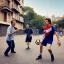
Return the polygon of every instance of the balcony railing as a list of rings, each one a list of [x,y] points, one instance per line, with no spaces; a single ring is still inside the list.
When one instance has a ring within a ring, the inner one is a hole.
[[[2,1],[4,0],[0,1],[0,7],[1,7],[3,11],[7,11],[11,12],[11,10],[9,6],[9,4],[7,0]]]
[[[19,13],[19,9],[17,4],[13,1],[12,8],[12,10],[16,12],[17,13]]]
[[[12,10],[16,12],[16,13],[20,13],[18,9],[19,8],[13,7],[12,6]]]
[[[18,22],[22,24],[23,24],[25,23],[19,20],[15,20]]]
[[[16,22],[18,22],[22,24],[24,24],[24,22],[22,22],[19,18],[19,20],[15,18],[12,18],[16,20]]]
[[[12,10],[6,6],[3,6],[2,9],[3,12],[12,12]]]
[[[16,3],[20,5],[20,0],[14,0]]]

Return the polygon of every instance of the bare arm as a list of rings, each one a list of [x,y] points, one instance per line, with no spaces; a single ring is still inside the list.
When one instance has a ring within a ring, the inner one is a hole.
[[[15,29],[17,30],[13,30],[15,31],[11,33],[8,33],[9,36],[19,31],[19,29]]]
[[[61,43],[59,37],[58,32],[55,32],[55,34],[57,38],[58,42],[57,42],[60,47],[61,45]]]
[[[58,32],[55,32],[55,34],[57,38],[58,41],[60,41],[59,37]]]

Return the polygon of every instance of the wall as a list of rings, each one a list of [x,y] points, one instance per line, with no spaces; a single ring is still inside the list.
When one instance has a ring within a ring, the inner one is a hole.
[[[0,21],[4,21],[4,15],[0,10]]]
[[[19,15],[24,13],[23,12],[23,11],[20,7],[20,5],[15,5],[17,4],[13,1],[15,0],[11,0],[9,4],[7,0],[0,0],[0,6],[6,6],[10,8],[11,10],[13,6],[15,8],[18,10],[19,10],[20,13],[15,13],[13,10],[13,14],[10,12],[6,11],[7,13],[7,17],[6,15],[7,18],[5,23],[4,20],[5,22],[4,17],[4,12],[1,12],[2,10],[0,7],[0,20],[1,24],[0,25],[0,36],[4,36],[6,33],[6,32],[8,25],[7,24],[11,22],[12,18],[13,18],[22,22],[24,22],[23,18],[21,18],[23,17]],[[23,24],[22,24],[19,22],[17,22],[16,26],[18,29],[22,29],[19,31],[20,32],[16,34],[22,34],[23,32]],[[22,0],[20,0],[22,7],[24,3],[22,3]],[[3,23],[4,23],[4,24],[3,25]]]
[[[8,25],[4,25],[0,24],[0,36],[5,36],[6,34],[7,29]]]
[[[0,24],[0,36],[6,36],[6,32],[7,32],[8,25],[6,25]],[[20,31],[15,34],[16,35],[20,35],[24,34],[24,30],[18,30]]]
[[[23,29],[23,24],[16,22],[16,27],[19,29]]]

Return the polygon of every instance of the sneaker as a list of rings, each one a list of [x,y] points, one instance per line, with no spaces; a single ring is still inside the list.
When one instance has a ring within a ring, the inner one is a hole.
[[[55,55],[51,54],[51,59],[52,63],[54,60],[54,56]]]
[[[10,53],[17,53],[14,51],[12,52]]]
[[[31,48],[27,47],[26,50],[30,49]]]
[[[42,59],[42,55],[40,55],[35,59],[38,60]]]
[[[9,57],[9,55],[5,53],[3,54],[7,57]]]

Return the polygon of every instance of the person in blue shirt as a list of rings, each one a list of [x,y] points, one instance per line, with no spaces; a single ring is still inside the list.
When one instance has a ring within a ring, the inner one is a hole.
[[[19,30],[16,28],[14,28],[16,24],[16,20],[12,20],[11,23],[11,25],[7,28],[6,41],[8,45],[8,47],[4,53],[4,55],[8,57],[9,56],[8,53],[11,49],[11,53],[16,53],[14,50],[15,46],[14,39],[14,33],[15,33]]]
[[[25,32],[26,36],[26,41],[24,42],[26,42],[28,47],[25,49],[30,49],[29,45],[32,40],[32,36],[33,32],[29,27],[28,23],[26,26]]]
[[[44,27],[44,31],[45,35],[44,33],[44,38],[40,45],[40,53],[38,57],[37,56],[36,60],[42,59],[42,54],[43,50],[42,52],[43,46],[47,46],[48,47],[48,51],[49,51],[51,57],[51,61],[54,61],[54,57],[53,53],[51,49],[53,41],[53,39],[54,33],[56,35],[58,42],[57,42],[60,47],[61,43],[57,32],[56,31],[55,27],[53,25],[52,27],[51,20],[50,18],[46,18],[45,21],[46,26]]]

